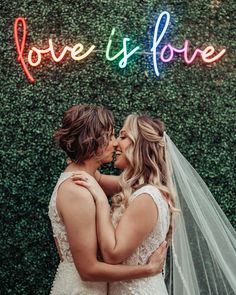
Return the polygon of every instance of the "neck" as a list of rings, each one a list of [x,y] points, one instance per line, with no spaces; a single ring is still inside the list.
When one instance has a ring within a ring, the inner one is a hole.
[[[75,172],[79,170],[84,171],[88,173],[93,176],[95,176],[95,173],[98,168],[99,168],[100,164],[96,161],[93,159],[89,159],[91,160],[87,160],[83,163],[75,163],[73,162],[68,165],[65,170],[65,172]]]

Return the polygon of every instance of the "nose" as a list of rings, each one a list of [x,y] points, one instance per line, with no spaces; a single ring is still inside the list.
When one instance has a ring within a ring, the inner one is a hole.
[[[118,146],[118,142],[116,137],[114,137],[113,142],[113,147],[117,147]]]

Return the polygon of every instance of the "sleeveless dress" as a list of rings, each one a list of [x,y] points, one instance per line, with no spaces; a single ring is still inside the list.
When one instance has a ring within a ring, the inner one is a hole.
[[[68,241],[67,235],[66,231],[65,226],[61,220],[57,211],[56,205],[56,201],[57,193],[59,186],[67,179],[72,175],[72,172],[65,172],[61,174],[61,175],[54,189],[49,205],[49,210],[48,214],[51,221],[53,232],[54,239],[56,238],[59,250],[61,254],[62,260],[59,264],[57,271],[50,294],[51,295],[103,295],[107,294],[107,282],[86,282],[82,280],[74,264]]]
[[[159,213],[157,222],[153,230],[143,242],[138,247],[131,256],[126,259],[122,264],[129,265],[143,265],[147,263],[150,256],[159,246],[165,239],[169,228],[170,222],[170,216],[169,207],[167,203],[160,192],[155,186],[151,185],[145,185],[133,193],[128,200],[129,204],[137,197],[144,193],[148,194],[154,201],[158,209],[158,213]],[[109,283],[109,288],[108,295],[152,295],[168,295],[168,294],[162,273],[154,276],[145,278],[126,281],[122,281]],[[117,225],[122,215],[123,214],[119,212],[119,208],[117,208],[118,212],[114,211],[112,217],[113,226]]]

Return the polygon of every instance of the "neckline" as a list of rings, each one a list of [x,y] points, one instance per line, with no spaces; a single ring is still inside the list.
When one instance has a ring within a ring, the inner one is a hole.
[[[66,172],[61,172],[61,174],[76,173],[78,171],[68,171]]]
[[[157,192],[158,191],[159,194],[161,198],[168,207],[169,207],[169,205],[167,201],[167,200],[162,193],[159,188],[152,184],[146,184],[144,185],[135,191],[133,193],[131,196],[134,195],[134,197],[137,191],[139,194],[139,190],[143,190],[141,189],[148,187],[154,188]]]
[[[76,170],[78,171],[73,171],[61,172],[61,174],[71,174],[76,173],[82,170]]]

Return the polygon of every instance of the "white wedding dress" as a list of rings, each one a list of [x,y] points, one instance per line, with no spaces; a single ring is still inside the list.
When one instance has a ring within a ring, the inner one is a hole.
[[[144,193],[148,194],[154,201],[158,209],[158,213],[159,213],[157,222],[152,232],[148,236],[129,258],[128,257],[122,264],[129,265],[142,265],[146,264],[150,256],[159,246],[165,239],[169,228],[170,220],[170,214],[168,205],[166,201],[160,192],[155,186],[151,185],[145,185],[136,191],[131,195],[129,199],[129,203],[139,196]],[[122,281],[109,283],[109,289],[108,294],[111,295],[132,295],[130,294],[139,295],[168,295],[168,294],[162,273],[154,276],[145,278],[126,281]],[[117,225],[122,215],[118,207],[113,213],[112,217],[112,221],[115,227]]]
[[[67,179],[72,175],[72,172],[65,172],[61,174],[61,175],[54,189],[49,205],[49,217],[51,221],[53,231],[53,235],[57,242],[59,250],[60,251],[62,260],[59,265],[57,271],[50,294],[51,295],[107,295],[107,282],[88,282],[82,281],[78,272],[74,264],[67,237],[65,226],[61,220],[57,211],[56,206],[56,202],[57,192],[60,185]]]

